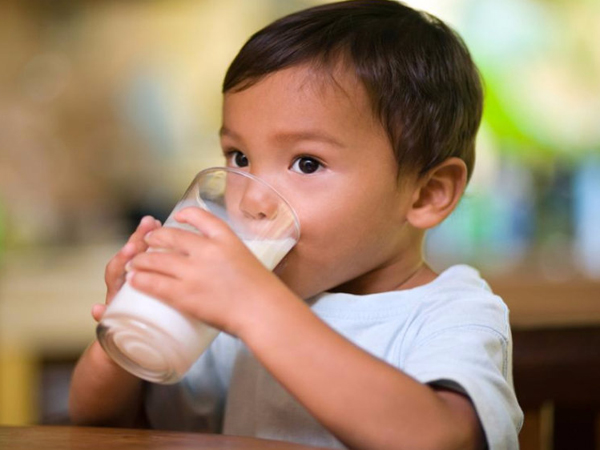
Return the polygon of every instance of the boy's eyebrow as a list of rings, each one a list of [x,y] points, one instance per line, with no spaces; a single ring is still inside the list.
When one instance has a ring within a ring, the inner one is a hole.
[[[329,134],[320,130],[302,130],[298,131],[279,132],[274,135],[274,140],[287,143],[301,141],[319,141],[331,144],[338,147],[345,147],[345,145],[337,139]],[[220,136],[228,136],[237,139],[241,138],[234,132],[223,126],[219,132]]]
[[[223,126],[222,126],[219,131],[219,136],[229,136],[233,138],[239,138],[237,134]]]

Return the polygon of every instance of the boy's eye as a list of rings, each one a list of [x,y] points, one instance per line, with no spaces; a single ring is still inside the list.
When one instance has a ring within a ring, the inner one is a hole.
[[[314,173],[320,169],[322,165],[319,161],[313,158],[309,157],[300,157],[294,161],[292,168],[294,171],[305,174],[310,174]]]
[[[250,164],[249,163],[248,159],[245,154],[238,150],[234,150],[236,151],[231,151],[227,156],[227,158],[232,165],[239,168],[246,167]]]

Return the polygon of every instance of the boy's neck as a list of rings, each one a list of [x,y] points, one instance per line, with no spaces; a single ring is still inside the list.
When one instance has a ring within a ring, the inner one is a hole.
[[[338,286],[330,291],[359,295],[363,295],[400,290],[410,289],[427,284],[434,280],[438,275],[420,257],[416,260],[399,260],[385,267],[374,270],[358,278]]]

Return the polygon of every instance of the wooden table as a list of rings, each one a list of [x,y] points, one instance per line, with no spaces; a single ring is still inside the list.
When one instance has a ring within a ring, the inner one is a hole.
[[[219,450],[223,449],[232,450],[313,450],[317,448],[283,442],[253,438],[237,437],[209,434],[172,432],[151,430],[58,426],[0,427],[0,450],[35,450],[39,449],[58,450],[132,450],[139,449],[162,450]]]

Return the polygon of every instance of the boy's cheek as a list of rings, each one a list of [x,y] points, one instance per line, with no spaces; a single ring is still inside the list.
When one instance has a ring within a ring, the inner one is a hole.
[[[304,258],[300,252],[290,253],[282,263],[276,268],[274,272],[283,283],[296,295],[303,299],[307,299],[316,295],[331,287],[331,284],[334,277],[332,271],[335,267],[328,264],[321,265],[313,261],[309,258]]]

